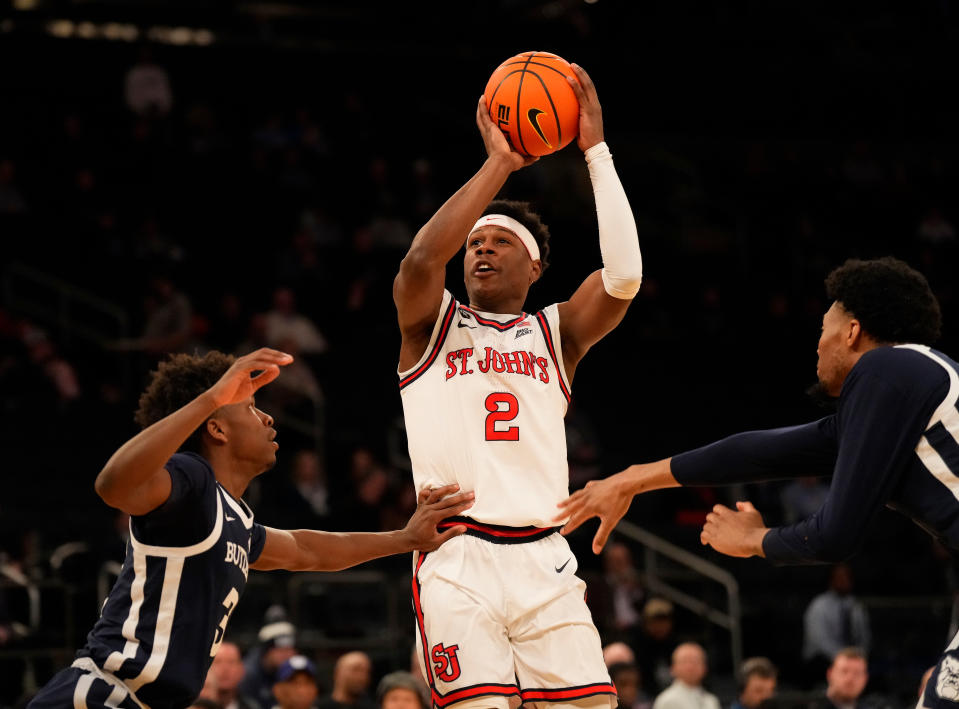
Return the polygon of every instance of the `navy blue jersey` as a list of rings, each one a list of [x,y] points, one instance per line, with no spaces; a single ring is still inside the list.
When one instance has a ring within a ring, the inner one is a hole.
[[[265,544],[265,528],[254,522],[252,510],[241,500],[234,499],[217,481],[207,460],[193,453],[177,453],[165,464],[173,482],[170,497],[163,505],[147,514],[130,518],[131,535],[122,571],[104,604],[102,613],[77,658],[89,658],[102,670],[123,681],[141,703],[157,709],[187,706],[198,695],[232,613],[246,585],[249,564],[257,559]]]
[[[924,346],[904,345],[873,349],[862,356],[844,381],[835,415],[801,426],[740,434],[672,458],[673,474],[682,485],[711,485],[810,475],[833,475],[829,493],[821,509],[804,521],[772,529],[763,539],[764,556],[777,563],[808,563],[844,560],[860,546],[870,522],[884,505],[906,514],[956,553],[959,549],[959,364],[941,353]]]

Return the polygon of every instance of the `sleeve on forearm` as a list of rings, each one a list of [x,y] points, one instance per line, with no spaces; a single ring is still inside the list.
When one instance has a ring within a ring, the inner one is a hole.
[[[604,141],[585,151],[596,207],[601,250],[604,267],[601,273],[605,289],[609,295],[621,299],[632,299],[639,290],[642,278],[642,260],[635,221],[625,192],[614,166],[611,153]]]
[[[772,562],[782,564],[831,563],[848,558],[859,548],[871,522],[890,498],[910,460],[930,414],[919,392],[906,391],[891,385],[874,374],[853,371],[845,385],[837,425],[842,434],[830,490],[822,507],[812,516],[795,524],[771,529],[763,540],[764,555]]]
[[[769,430],[741,433],[691,451],[674,456],[671,462],[671,470],[677,481],[684,486],[708,486],[761,481],[810,475],[815,476],[826,475],[830,472],[836,456],[836,445],[834,417],[828,417],[819,421],[803,425]]]

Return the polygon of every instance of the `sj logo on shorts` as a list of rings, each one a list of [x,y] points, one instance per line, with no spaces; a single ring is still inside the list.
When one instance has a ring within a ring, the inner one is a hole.
[[[453,645],[446,647],[440,643],[433,646],[431,653],[434,665],[433,666],[436,677],[444,681],[449,682],[456,680],[460,676],[461,672],[457,656],[458,645]]]

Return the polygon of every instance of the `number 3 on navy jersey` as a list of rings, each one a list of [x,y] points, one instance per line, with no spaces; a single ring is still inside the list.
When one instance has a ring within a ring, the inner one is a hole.
[[[210,657],[215,657],[224,637],[227,624],[231,614],[236,606],[239,599],[239,594],[236,587],[232,587],[222,603],[225,608],[224,614],[216,630],[214,640],[210,650]]]
[[[495,392],[488,395],[485,402],[486,409],[490,412],[486,417],[485,430],[485,437],[487,441],[495,441],[499,440],[514,441],[519,441],[519,426],[513,426],[497,429],[495,425],[499,422],[513,421],[519,413],[519,405],[516,396],[510,393],[500,392]],[[505,409],[500,407],[505,405]]]

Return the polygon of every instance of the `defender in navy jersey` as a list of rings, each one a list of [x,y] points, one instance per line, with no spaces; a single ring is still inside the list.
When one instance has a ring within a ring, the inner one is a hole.
[[[598,553],[635,494],[682,485],[716,485],[812,475],[833,475],[829,493],[821,509],[807,519],[770,530],[750,502],[738,502],[735,510],[716,504],[701,532],[701,541],[722,553],[737,557],[760,556],[781,564],[832,562],[847,558],[861,545],[869,524],[884,505],[902,512],[933,535],[956,555],[959,550],[959,363],[928,346],[938,339],[941,321],[938,303],[922,275],[893,257],[867,261],[849,260],[826,278],[827,293],[834,302],[825,315],[818,350],[817,374],[822,392],[839,400],[836,413],[813,423],[780,429],[743,433],[655,463],[635,466],[575,493],[559,506],[569,518],[563,533],[569,533],[592,516],[602,520],[592,546]],[[959,702],[959,634],[946,649],[918,706],[955,708]]]
[[[101,615],[71,667],[57,674],[28,705],[32,708],[63,707],[148,707],[170,709],[189,706],[198,694],[247,581],[249,569],[337,570],[389,554],[434,549],[466,528],[437,532],[438,522],[469,507],[471,494],[457,494],[453,485],[420,495],[417,510],[404,530],[382,533],[331,533],[309,530],[278,530],[259,525],[242,497],[251,479],[275,465],[276,444],[272,418],[255,407],[254,392],[277,377],[293,357],[275,350],[262,349],[237,359],[214,351],[201,358],[180,354],[161,364],[140,401],[137,420],[145,429],[115,452],[97,478],[96,491],[110,505],[130,513],[130,540],[122,570],[102,609]]]

